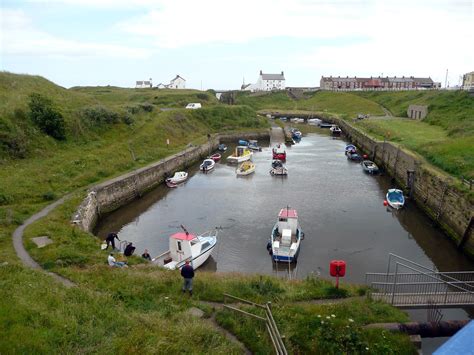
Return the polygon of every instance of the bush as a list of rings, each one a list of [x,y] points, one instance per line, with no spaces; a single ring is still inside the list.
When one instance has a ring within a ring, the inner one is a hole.
[[[30,109],[29,116],[33,123],[40,128],[41,131],[58,140],[63,140],[66,138],[65,133],[65,122],[62,115],[53,105],[51,100],[37,93],[34,93],[29,96],[29,101],[28,105]]]
[[[147,112],[152,112],[154,109],[154,105],[150,103],[143,103],[138,106],[144,111]]]
[[[202,100],[207,101],[209,98],[207,94],[203,93],[199,93],[195,96],[197,96],[197,98]]]
[[[93,125],[98,126],[105,124],[114,124],[120,122],[120,117],[118,113],[100,105],[88,107],[82,110],[81,116]]]
[[[132,125],[135,121],[133,117],[128,113],[125,113],[122,117],[122,122],[126,124],[127,125]]]
[[[45,193],[44,193],[42,197],[43,197],[43,200],[47,201],[51,201],[56,199],[56,194],[54,192],[50,191],[49,191]]]

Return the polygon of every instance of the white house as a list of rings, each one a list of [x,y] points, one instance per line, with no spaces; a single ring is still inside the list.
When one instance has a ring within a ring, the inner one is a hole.
[[[280,74],[263,74],[261,69],[260,74],[256,84],[255,85],[255,91],[264,91],[281,90],[285,90],[285,79],[283,70]]]
[[[170,81],[170,83],[168,86],[168,88],[173,89],[185,89],[186,80],[178,75],[176,75],[176,77]]]
[[[150,77],[149,81],[136,81],[136,87],[134,88],[151,88],[152,86],[152,80]]]

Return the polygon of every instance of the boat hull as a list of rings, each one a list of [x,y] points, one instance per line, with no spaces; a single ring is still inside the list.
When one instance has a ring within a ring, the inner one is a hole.
[[[245,161],[250,160],[251,156],[251,154],[243,156],[237,157],[236,157],[232,155],[226,158],[229,163],[240,163]]]
[[[394,188],[394,191],[400,191],[401,195],[401,198],[397,199],[394,198],[390,195],[394,192],[389,190],[386,195],[386,200],[389,206],[395,209],[400,209],[404,206],[405,200],[405,199],[401,190],[395,190]]]
[[[271,247],[270,248],[272,260],[276,262],[286,262],[288,263],[297,262],[298,256],[300,251],[301,243],[303,237],[303,233],[300,227],[297,228],[297,238],[296,243],[292,243],[289,247],[283,247],[275,248],[275,231],[278,227],[278,223],[276,223],[272,231],[270,238]],[[291,245],[296,244],[296,248],[292,250]]]
[[[286,160],[286,153],[277,153],[273,152],[273,159],[278,160],[282,160],[282,161]]]

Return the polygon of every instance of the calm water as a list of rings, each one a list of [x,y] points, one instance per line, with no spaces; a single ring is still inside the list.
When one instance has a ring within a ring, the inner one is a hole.
[[[287,165],[290,174],[287,178],[270,177],[271,148],[267,146],[262,152],[255,153],[253,159],[257,167],[255,174],[247,177],[235,177],[235,167],[220,162],[212,173],[204,174],[198,171],[196,166],[190,168],[191,178],[183,185],[175,189],[161,186],[137,201],[107,216],[97,228],[97,235],[103,236],[112,230],[117,230],[121,239],[134,242],[139,253],[146,247],[154,256],[168,249],[168,236],[179,230],[179,225],[183,224],[196,234],[219,226],[218,246],[209,262],[204,266],[205,270],[271,273],[287,271],[287,265],[273,265],[266,249],[266,244],[280,208],[289,205],[298,211],[300,223],[306,235],[296,268],[292,268],[292,276],[303,277],[312,272],[328,276],[328,264],[333,258],[347,261],[347,281],[364,282],[365,272],[385,272],[387,263],[388,253],[392,252],[427,266],[435,265],[439,270],[474,270],[473,263],[463,256],[414,204],[409,202],[404,210],[397,212],[390,211],[382,205],[386,191],[392,185],[389,176],[370,176],[364,173],[359,164],[347,160],[344,154],[345,141],[322,134],[313,133],[306,135],[300,143],[287,148]]]

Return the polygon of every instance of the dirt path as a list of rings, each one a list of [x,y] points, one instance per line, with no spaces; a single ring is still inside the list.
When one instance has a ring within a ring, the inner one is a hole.
[[[35,260],[33,260],[26,250],[23,244],[23,234],[26,227],[49,214],[53,209],[62,204],[71,196],[67,195],[53,203],[45,207],[44,209],[28,218],[25,222],[14,231],[12,236],[13,244],[16,253],[18,257],[22,262],[26,266],[34,269],[43,271],[67,287],[71,287],[76,285],[72,281],[57,274],[47,271],[40,266]]]

